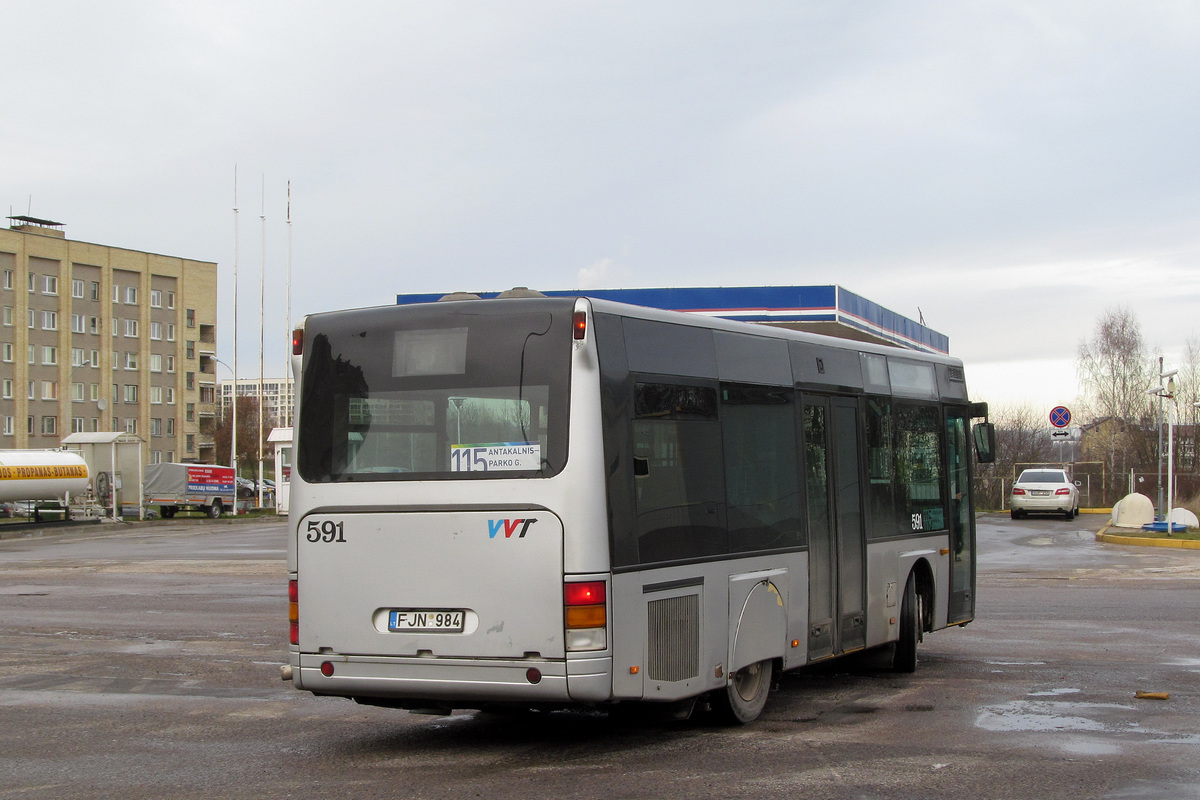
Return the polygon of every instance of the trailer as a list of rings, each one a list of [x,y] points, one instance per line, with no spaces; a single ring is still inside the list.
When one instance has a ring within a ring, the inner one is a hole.
[[[160,463],[146,466],[144,472],[144,501],[146,505],[158,505],[162,518],[169,519],[181,509],[203,510],[210,518],[219,518],[225,510],[235,508],[235,475],[233,467],[187,463]]]

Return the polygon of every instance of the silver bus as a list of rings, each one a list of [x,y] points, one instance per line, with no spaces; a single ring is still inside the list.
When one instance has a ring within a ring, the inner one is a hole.
[[[299,378],[289,540],[290,677],[296,688],[378,706],[447,713],[452,709],[672,704],[684,714],[700,701],[735,723],[759,716],[776,673],[872,648],[890,647],[893,669],[912,672],[923,633],[972,621],[975,601],[975,531],[971,497],[972,443],[985,461],[995,440],[983,404],[969,404],[961,361],[950,357],[586,298],[534,298],[450,301],[309,315],[293,340],[293,369]]]

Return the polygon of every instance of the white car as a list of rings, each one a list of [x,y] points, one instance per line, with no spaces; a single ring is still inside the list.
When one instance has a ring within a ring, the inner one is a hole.
[[[1079,513],[1079,494],[1078,489],[1065,470],[1049,468],[1025,469],[1013,485],[1010,497],[1010,514],[1012,519],[1018,519],[1030,513],[1061,513],[1068,521]]]

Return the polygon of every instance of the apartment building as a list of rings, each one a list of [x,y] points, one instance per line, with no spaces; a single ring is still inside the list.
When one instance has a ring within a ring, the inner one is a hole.
[[[294,381],[291,377],[283,378],[264,378],[261,383],[258,378],[241,378],[236,381],[236,394],[240,397],[259,398],[261,387],[262,406],[268,426],[275,427],[291,425],[293,421],[294,397]],[[224,380],[219,383],[219,403],[218,414],[222,416],[229,413],[232,408],[232,399],[235,386],[235,381]]]
[[[8,217],[12,226],[0,233],[0,448],[53,448],[69,433],[83,431],[116,431],[137,434],[145,442],[143,455],[147,463],[178,461],[212,462],[215,454],[212,437],[216,408],[216,342],[217,264],[66,239],[62,223],[24,216]]]

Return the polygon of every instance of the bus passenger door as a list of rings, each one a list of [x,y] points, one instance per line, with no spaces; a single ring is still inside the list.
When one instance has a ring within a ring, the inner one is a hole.
[[[804,396],[802,405],[809,544],[809,627],[808,656],[811,661],[865,647],[865,558],[859,450],[858,402],[849,398]]]
[[[969,467],[971,455],[968,412],[962,408],[948,408],[946,418],[948,452],[950,513],[949,518],[950,548],[950,586],[948,620],[951,624],[972,619],[974,615],[975,559],[975,530],[973,509],[971,473]]]

